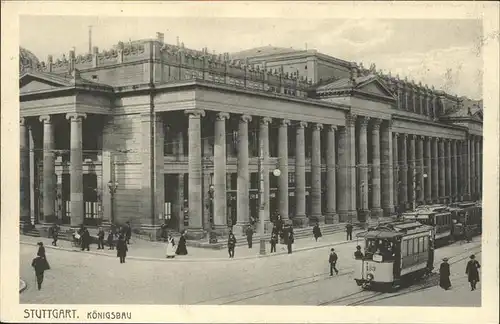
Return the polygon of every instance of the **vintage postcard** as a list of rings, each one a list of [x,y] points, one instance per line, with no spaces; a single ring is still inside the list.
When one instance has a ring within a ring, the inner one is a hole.
[[[498,323],[498,222],[499,4],[484,2],[90,2],[2,2],[2,77],[1,320],[6,322],[103,323],[123,322],[326,323]]]

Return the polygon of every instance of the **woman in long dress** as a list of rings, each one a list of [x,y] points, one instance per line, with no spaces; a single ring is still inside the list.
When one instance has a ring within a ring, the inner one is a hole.
[[[441,263],[439,272],[440,276],[440,284],[439,282],[440,287],[446,290],[450,289],[451,285],[450,278],[450,267],[448,263],[448,259],[444,258],[442,263]]]
[[[179,240],[179,243],[176,250],[175,254],[180,255],[186,255],[188,254],[186,246],[186,240],[185,235],[186,233],[187,232],[183,231]]]
[[[173,237],[169,234],[166,241],[167,245],[166,252],[166,257],[169,258],[174,258],[175,256],[176,251],[175,250],[175,242]]]
[[[468,276],[468,280],[470,283],[471,287],[471,291],[476,290],[476,286],[478,281],[480,281],[479,276],[479,268],[481,267],[478,261],[476,260],[475,259],[475,255],[471,255],[466,267],[466,272],[465,272]]]

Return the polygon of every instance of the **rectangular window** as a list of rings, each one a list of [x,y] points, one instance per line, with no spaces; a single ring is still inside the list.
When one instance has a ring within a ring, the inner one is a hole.
[[[428,250],[428,237],[425,237],[424,240],[423,245],[424,243],[424,252],[427,252]]]
[[[420,237],[419,240],[419,253],[425,252],[424,251],[424,237]]]
[[[408,241],[408,255],[413,255],[414,253],[414,241],[415,240],[411,239],[409,240]]]
[[[402,241],[401,245],[402,257],[404,257],[408,255],[408,250],[407,252],[408,246],[408,241]]]

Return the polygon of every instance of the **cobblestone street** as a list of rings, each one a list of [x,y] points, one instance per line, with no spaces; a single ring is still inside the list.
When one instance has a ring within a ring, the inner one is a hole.
[[[327,261],[330,247],[323,247],[292,254],[279,255],[272,257],[235,260],[215,258],[211,261],[202,254],[225,254],[226,250],[220,251],[203,250],[195,252],[206,261],[192,262],[171,262],[167,260],[156,262],[130,259],[124,264],[120,264],[117,258],[106,257],[86,252],[73,252],[47,248],[47,256],[52,269],[46,272],[46,278],[41,292],[34,289],[34,273],[29,265],[37,247],[21,243],[20,254],[20,274],[29,286],[20,296],[20,303],[143,304],[243,304],[278,305],[319,305],[340,296],[360,290],[353,281],[351,270],[353,261],[352,254],[356,245],[355,241],[351,243],[335,246],[339,257],[339,275],[332,278],[328,276],[329,267]],[[467,257],[471,250],[477,252],[480,248],[480,238],[476,238],[473,243],[453,245],[436,250],[436,265],[442,257],[461,254]],[[451,280],[458,283],[465,280],[463,265],[452,266],[453,271],[458,277]],[[422,294],[448,298],[457,292],[452,292],[446,296],[432,288],[423,291]],[[422,305],[427,298],[406,299],[408,305]],[[470,302],[470,306],[477,305],[477,300],[465,298],[465,302]],[[258,246],[254,246],[250,253],[258,254]],[[401,304],[403,299],[389,298],[390,303],[397,299]],[[190,248],[190,257],[194,258],[195,253]],[[134,244],[129,254],[133,255]],[[249,249],[241,248],[235,252],[241,251]],[[308,244],[317,244],[303,242],[304,247]],[[328,243],[323,241],[317,245]]]

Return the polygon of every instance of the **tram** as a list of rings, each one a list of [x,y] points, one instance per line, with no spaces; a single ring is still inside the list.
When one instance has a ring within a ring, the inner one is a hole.
[[[391,290],[398,287],[405,281],[418,279],[430,274],[433,269],[434,255],[434,239],[435,235],[433,226],[425,225],[415,221],[398,221],[373,228],[356,236],[364,239],[364,257],[355,260],[354,277],[357,284],[365,289],[387,289]]]
[[[454,225],[453,235],[454,239],[463,239],[467,230],[471,236],[481,234],[482,230],[482,206],[480,202],[460,202],[458,203],[454,203],[449,206],[448,209],[452,215],[452,218]]]
[[[417,221],[422,224],[426,225],[433,226],[435,230],[435,240],[443,241],[447,241],[451,239],[454,226],[452,219],[452,215],[447,206],[443,205],[426,205],[418,207],[415,211],[403,213],[402,218],[405,220],[410,220]]]

